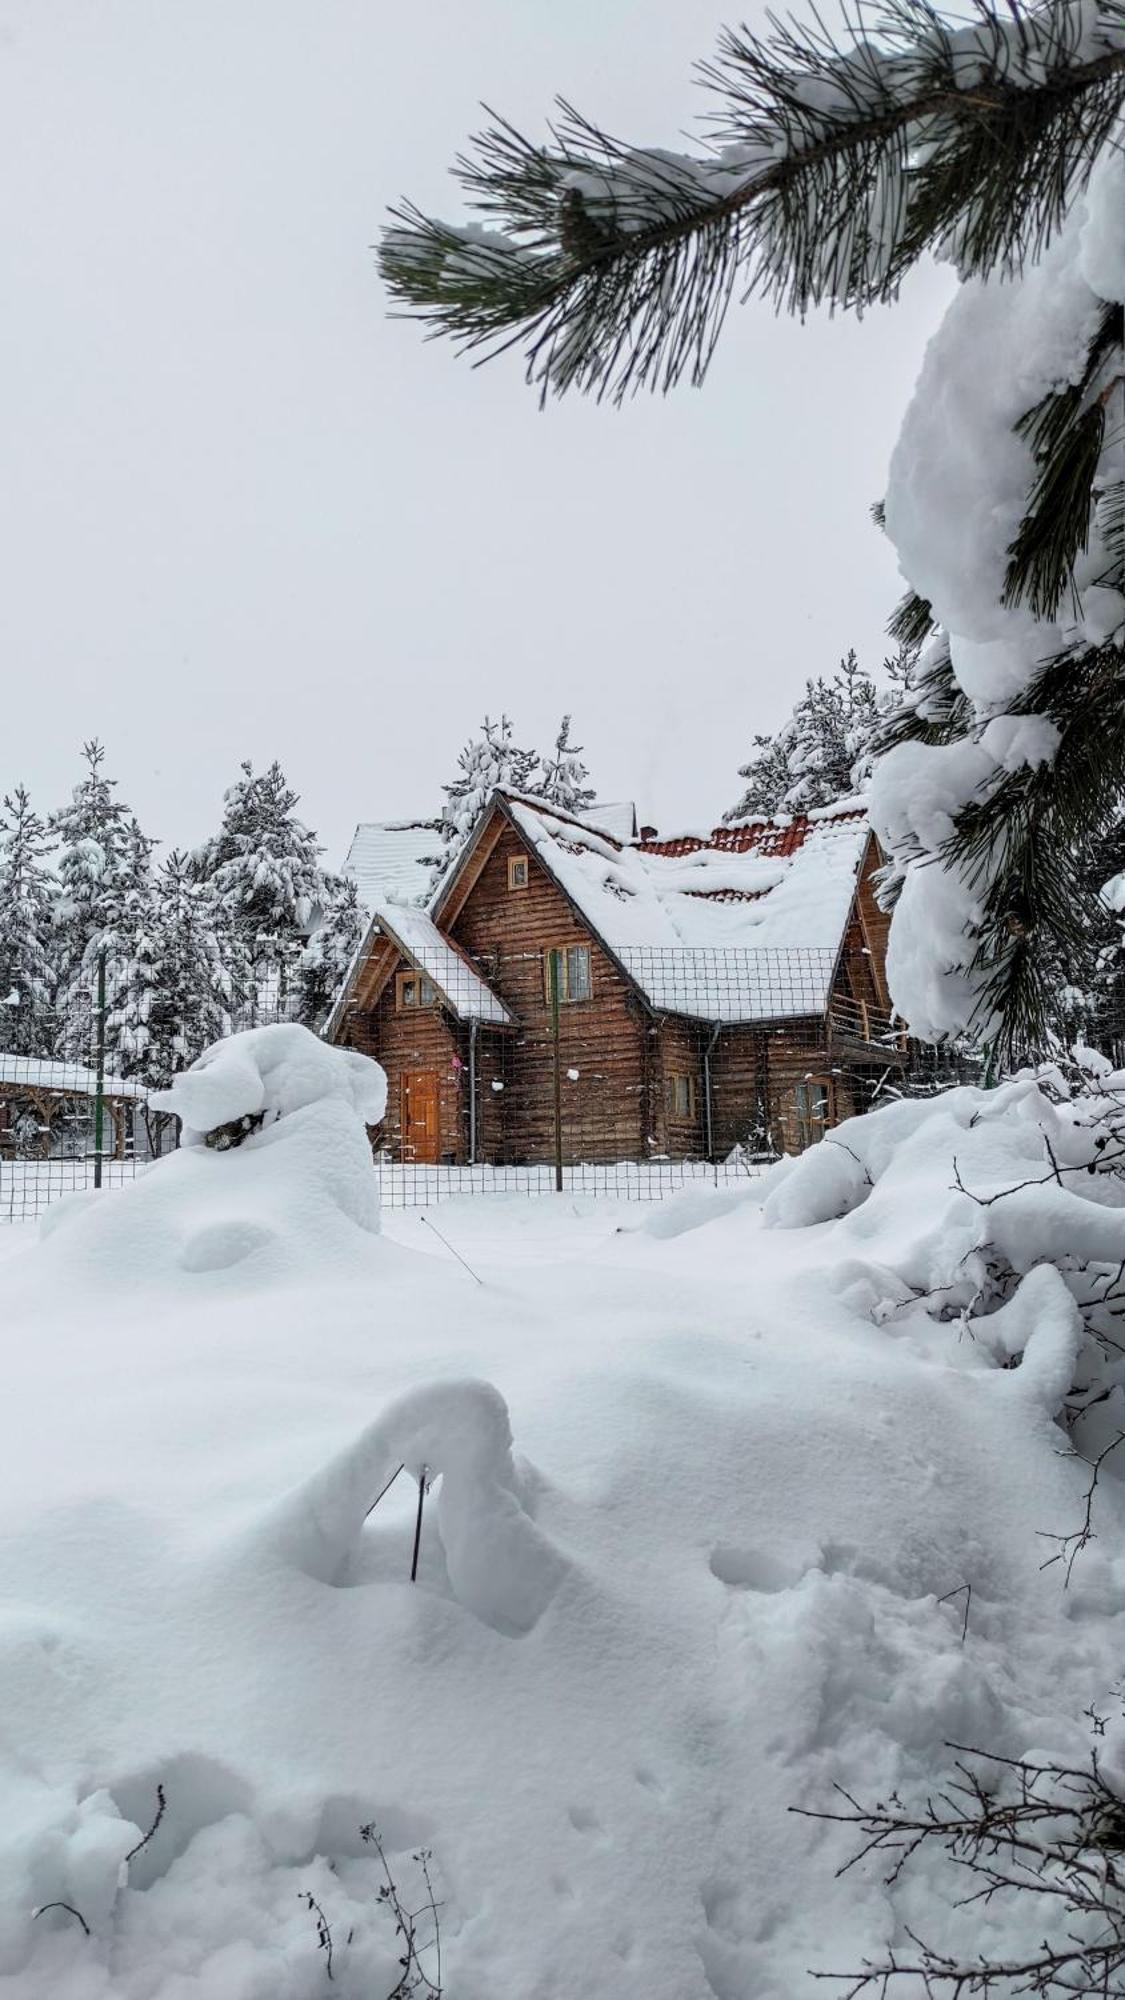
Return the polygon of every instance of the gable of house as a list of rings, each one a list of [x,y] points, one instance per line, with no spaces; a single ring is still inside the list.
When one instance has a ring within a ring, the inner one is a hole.
[[[852,807],[799,816],[785,823],[753,822],[670,838],[621,843],[579,819],[526,798],[500,794],[483,818],[434,904],[435,921],[444,928],[467,903],[478,902],[476,886],[506,821],[558,893],[578,926],[586,928],[653,1010],[703,1020],[769,1020],[824,1014],[867,859],[875,847],[864,811]],[[500,928],[512,916],[500,883],[493,883],[488,905]]]

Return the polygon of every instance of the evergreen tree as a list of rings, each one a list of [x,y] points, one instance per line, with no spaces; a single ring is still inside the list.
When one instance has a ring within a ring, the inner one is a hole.
[[[99,962],[105,955],[108,1005],[112,1008],[128,977],[134,957],[144,952],[148,928],[152,845],[126,807],[114,796],[117,782],[104,775],[104,747],[94,738],[83,746],[87,774],[74,789],[70,803],[51,816],[50,830],[60,845],[58,871],[60,890],[55,906],[55,947],[57,976],[57,1054],[87,1063],[93,1054],[95,1000]]]
[[[325,878],[326,900],[323,917],[308,942],[298,962],[296,1004],[297,1018],[310,1028],[319,1029],[323,1026],[366,929],[366,919],[360,906],[355,882],[349,877],[330,876]]]
[[[211,891],[194,879],[188,856],[173,850],[160,868],[148,907],[148,923],[136,934],[133,955],[118,1003],[107,1024],[107,1034],[125,1074],[139,1073],[148,1084],[165,1088],[177,1071],[189,1065],[204,1049],[230,1031],[231,980],[222,957]]]
[[[196,851],[191,863],[194,879],[210,888],[233,985],[239,1024],[249,1024],[262,1013],[284,1015],[289,1007],[289,971],[303,948],[325,893],[316,837],[294,814],[300,797],[291,790],[277,761],[257,775],[247,760],[236,783],[225,794],[220,832]]]
[[[17,785],[0,805],[0,1049],[20,1055],[49,1055],[54,1035],[53,1003],[55,982],[52,956],[55,883],[44,861],[48,850],[45,824],[33,810],[27,789]]]
[[[727,822],[813,810],[862,791],[869,778],[876,744],[896,695],[890,690],[881,694],[873,678],[860,667],[854,649],[844,657],[833,679],[810,679],[790,718],[775,737],[760,734],[755,737],[755,754],[738,773],[748,782],[741,797],[725,816]],[[900,701],[903,687],[909,685],[910,662],[906,648],[886,664]]]
[[[539,759],[536,753],[522,749],[515,744],[510,719],[503,713],[496,723],[486,716],[481,726],[481,735],[469,741],[460,753],[458,774],[452,783],[443,787],[447,800],[443,816],[443,836],[448,848],[460,844],[467,836],[496,788],[527,793],[535,792]]]
[[[852,309],[892,298],[913,264],[940,250],[962,283],[927,359],[892,467],[884,519],[912,587],[897,630],[937,636],[922,665],[928,693],[906,704],[875,771],[873,806],[901,883],[888,960],[897,1003],[917,1031],[937,1037],[972,1027],[1011,1049],[1034,1043],[1049,1013],[1052,966],[1080,946],[1097,917],[1084,881],[1091,842],[1114,819],[1125,791],[1125,489],[1119,445],[1125,423],[1125,154],[1125,13],[1119,0],[979,1],[953,22],[928,5],[875,0],[836,45],[820,18],[728,33],[706,77],[722,120],[716,146],[697,155],[625,146],[567,107],[545,146],[498,121],[457,172],[486,225],[447,226],[407,206],[385,238],[381,265],[396,301],[470,347],[500,350],[524,338],[529,374],[543,395],[573,387],[611,396],[703,378],[732,295],[760,291],[798,315],[821,303]]]
[[[534,789],[537,796],[567,812],[580,813],[595,804],[596,792],[587,785],[588,769],[581,761],[583,747],[573,745],[570,740],[571,715],[567,714],[562,719],[552,754],[542,761],[542,769]]]

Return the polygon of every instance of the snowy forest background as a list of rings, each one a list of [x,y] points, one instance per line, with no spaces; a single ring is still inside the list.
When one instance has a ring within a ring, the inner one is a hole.
[[[209,1044],[236,1029],[276,1018],[322,1027],[366,925],[353,880],[326,867],[316,834],[298,815],[299,796],[276,761],[258,772],[247,760],[224,797],[218,830],[195,849],[159,853],[159,841],[142,828],[108,770],[105,747],[95,739],[82,746],[82,774],[65,806],[41,815],[24,784],[16,784],[0,806],[0,1052],[83,1063],[92,1052],[100,966],[106,966],[105,1058],[116,1073],[162,1087]],[[906,638],[873,676],[850,650],[832,675],[808,680],[786,724],[775,734],[758,734],[739,773],[742,789],[723,816],[727,822],[811,811],[864,793],[879,749],[926,700],[918,684],[917,647]],[[457,770],[432,814],[434,887],[496,786],[521,792],[577,813],[593,807],[597,795],[567,715],[545,754],[518,743],[509,717],[486,718],[460,754]],[[1122,997],[1120,914],[1125,902],[1125,837],[1115,832],[1102,841],[1089,873],[1105,917],[1083,963],[1060,966],[1053,1034],[1060,1042],[1116,1035]],[[885,893],[893,898],[896,884],[889,870]]]
[[[353,881],[325,866],[317,836],[298,815],[299,796],[276,761],[259,771],[247,760],[224,797],[218,830],[193,851],[160,848],[121,795],[99,740],[83,745],[81,774],[66,805],[42,814],[22,782],[5,795],[0,812],[0,1050],[22,1056],[82,1061],[91,1053],[99,964],[107,967],[106,1056],[114,1071],[160,1087],[218,1037],[263,1019],[288,1018],[319,1028],[362,936],[364,920]],[[910,654],[887,663],[884,687],[860,667],[853,651],[833,676],[809,681],[787,725],[775,736],[758,735],[742,771],[743,791],[725,816],[729,819],[809,809],[854,792],[865,780],[878,727],[910,682]],[[596,794],[566,715],[549,750],[542,753],[518,743],[510,718],[486,719],[462,750],[451,782],[434,788],[432,879],[435,885],[496,786],[517,790],[578,813],[594,805]]]

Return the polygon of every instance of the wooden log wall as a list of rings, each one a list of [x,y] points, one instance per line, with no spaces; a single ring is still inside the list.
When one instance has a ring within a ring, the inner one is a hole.
[[[379,1060],[386,1072],[388,1084],[387,1115],[381,1126],[371,1129],[375,1149],[387,1148],[395,1161],[403,1159],[402,1108],[402,1079],[408,1071],[432,1071],[438,1074],[440,1137],[437,1157],[461,1165],[468,1157],[467,1067],[467,1033],[439,1006],[398,1011],[396,1001],[396,971],[409,969],[405,959],[397,958],[394,970],[371,1008],[350,1010],[340,1035],[345,1044]]]
[[[665,1017],[659,1023],[660,1086],[657,1094],[655,1133],[657,1151],[674,1159],[706,1157],[703,1050],[710,1038],[710,1028],[678,1017]],[[672,1081],[677,1074],[694,1079],[695,1112],[687,1117],[676,1111]]]
[[[513,1035],[495,1038],[495,1059],[504,1063],[503,1092],[494,1094],[482,1078],[482,1101],[501,1095],[503,1161],[510,1164],[550,1161],[554,1156],[554,1054],[550,1008],[544,976],[545,953],[568,944],[587,944],[591,954],[592,998],[560,1005],[560,1054],[564,1159],[568,1164],[648,1157],[655,1144],[659,1065],[654,1024],[610,958],[599,947],[555,883],[513,827],[503,827],[449,933],[479,966],[484,977],[512,1010],[520,1025]],[[527,857],[527,886],[509,888],[508,861]]]

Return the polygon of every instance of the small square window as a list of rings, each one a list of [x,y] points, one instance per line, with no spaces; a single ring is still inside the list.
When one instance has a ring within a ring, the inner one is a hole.
[[[396,1003],[399,1011],[413,1010],[432,1007],[436,1001],[436,992],[431,980],[419,972],[402,972],[396,978]]]
[[[528,858],[522,855],[509,857],[507,866],[508,886],[509,890],[526,888],[529,882],[528,863]]]

